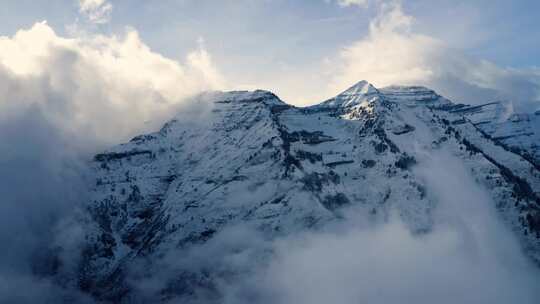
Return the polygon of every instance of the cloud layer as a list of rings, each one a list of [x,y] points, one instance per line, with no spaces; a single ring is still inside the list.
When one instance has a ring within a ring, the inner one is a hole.
[[[189,291],[182,297],[169,299],[169,303],[214,303],[241,304],[246,303],[277,304],[370,303],[377,304],[410,303],[426,304],[435,303],[481,303],[500,304],[517,302],[530,304],[537,303],[540,293],[537,286],[540,281],[540,272],[523,253],[514,235],[499,219],[489,192],[480,185],[457,157],[441,151],[420,150],[414,173],[425,183],[427,195],[437,206],[433,214],[434,225],[429,233],[413,234],[395,213],[386,222],[368,221],[363,214],[350,210],[343,213],[345,218],[318,231],[308,231],[271,240],[258,233],[256,228],[246,224],[224,229],[206,243],[193,246],[183,251],[172,251],[152,265],[142,261],[129,268],[133,271],[128,276],[133,293],[130,303],[146,303],[158,298],[162,289],[168,287],[172,280],[180,291]],[[393,206],[400,201],[390,201]]]
[[[389,222],[367,225],[353,212],[348,212],[344,221],[322,231],[290,236],[270,242],[252,232],[251,227],[240,227],[224,232],[210,242],[181,255],[188,257],[182,266],[177,259],[170,257],[167,267],[160,265],[158,269],[184,269],[229,274],[229,277],[216,278],[220,299],[216,300],[203,289],[196,293],[194,303],[296,303],[303,304],[334,303],[338,304],[355,303],[449,303],[536,303],[540,295],[536,287],[540,279],[540,273],[523,254],[513,235],[499,220],[488,192],[479,185],[456,157],[442,152],[424,151],[415,172],[426,181],[427,192],[437,203],[433,230],[427,234],[413,235],[396,214]],[[193,303],[183,298],[170,303]]]

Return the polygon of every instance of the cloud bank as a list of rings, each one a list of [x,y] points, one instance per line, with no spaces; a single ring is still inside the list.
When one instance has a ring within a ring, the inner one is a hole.
[[[26,30],[21,30],[12,37],[0,37],[0,65],[4,80],[0,86],[2,96],[0,103],[1,111],[0,118],[4,118],[15,111],[21,111],[37,106],[50,122],[64,130],[68,130],[109,143],[117,143],[132,135],[152,127],[157,128],[162,122],[161,117],[167,115],[173,106],[178,105],[183,99],[203,90],[220,88],[223,84],[222,78],[212,62],[210,55],[202,47],[189,53],[182,64],[154,52],[140,40],[138,33],[132,29],[128,29],[123,37],[113,36],[95,35],[82,38],[65,38],[59,36],[43,21]]]
[[[93,178],[87,170],[87,162],[97,151],[129,139],[133,135],[160,127],[164,120],[174,114],[186,98],[203,90],[219,88],[222,84],[222,78],[212,62],[210,55],[202,47],[189,53],[182,63],[158,55],[141,41],[136,31],[130,29],[122,36],[91,35],[69,39],[57,35],[44,21],[26,30],[21,30],[12,37],[0,37],[0,172],[0,241],[6,249],[0,252],[0,303],[43,303],[76,302],[85,303],[90,300],[75,290],[76,280],[60,283],[49,276],[77,262],[79,243],[84,238],[81,229],[72,218],[81,205],[89,202],[86,195]],[[59,247],[63,248],[61,254],[53,254]]]
[[[396,303],[536,303],[540,295],[537,285],[540,280],[540,273],[523,254],[513,235],[499,220],[488,192],[478,184],[458,159],[446,153],[430,151],[420,157],[416,173],[425,180],[429,195],[437,202],[433,230],[426,234],[413,234],[395,215],[389,221],[367,226],[355,212],[344,213],[347,219],[322,231],[294,235],[272,241],[256,234],[251,227],[237,227],[224,231],[209,242],[181,253],[173,253],[156,266],[157,277],[137,277],[137,288],[145,295],[157,296],[160,284],[184,271],[209,274],[205,282],[188,297],[173,299],[169,303],[296,303],[303,304],[334,303],[338,304],[355,303],[391,304]],[[204,280],[191,278],[195,282]]]
[[[428,197],[437,203],[432,231],[424,234],[413,234],[395,213],[388,221],[380,222],[367,221],[365,215],[352,211],[343,213],[346,218],[318,231],[310,231],[271,240],[258,233],[254,227],[242,225],[225,229],[207,242],[184,251],[173,251],[152,266],[142,261],[133,266],[129,278],[133,293],[128,303],[146,303],[158,298],[164,288],[171,288],[170,282],[175,282],[184,295],[177,298],[168,298],[166,303],[215,303],[240,304],[247,303],[278,304],[369,303],[378,304],[407,303],[488,303],[492,304],[515,303],[537,304],[540,293],[537,287],[540,280],[540,272],[523,253],[514,235],[499,219],[488,191],[478,184],[458,158],[441,151],[418,151],[418,166],[414,168],[415,174],[425,182]]]

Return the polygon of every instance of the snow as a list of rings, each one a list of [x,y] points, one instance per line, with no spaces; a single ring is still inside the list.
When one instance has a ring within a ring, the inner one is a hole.
[[[505,121],[498,104],[488,104],[471,111],[451,111],[459,107],[430,89],[422,87],[389,87],[378,90],[363,80],[334,98],[312,107],[300,108],[289,106],[269,91],[207,92],[197,98],[211,103],[211,110],[195,123],[184,119],[182,113],[158,132],[142,136],[104,152],[93,163],[97,177],[93,200],[88,204],[89,211],[100,215],[98,220],[89,220],[87,232],[89,241],[97,250],[85,264],[89,281],[107,281],[110,275],[130,262],[133,257],[142,254],[152,259],[161,256],[174,249],[206,241],[215,232],[245,222],[273,238],[323,226],[346,216],[349,209],[361,210],[375,219],[385,220],[395,210],[413,233],[429,232],[433,227],[433,211],[437,204],[436,200],[426,194],[428,183],[414,170],[414,166],[436,151],[444,151],[463,164],[477,182],[488,189],[492,199],[506,225],[516,233],[530,256],[540,262],[540,243],[523,220],[536,202],[516,197],[515,186],[501,167],[509,168],[512,174],[528,183],[536,196],[540,195],[540,175],[533,163],[485,135],[496,137],[511,136],[501,140],[506,144],[518,147],[538,156],[540,115],[527,115]],[[115,239],[115,245],[105,244],[101,241],[103,233]],[[110,256],[100,254],[108,246],[112,247]],[[465,143],[476,147],[482,151],[472,151]]]
[[[365,81],[361,81],[356,84],[335,97],[329,100],[318,105],[317,107],[349,107],[362,104],[364,105],[375,100],[379,97],[379,92],[374,86],[369,83]]]

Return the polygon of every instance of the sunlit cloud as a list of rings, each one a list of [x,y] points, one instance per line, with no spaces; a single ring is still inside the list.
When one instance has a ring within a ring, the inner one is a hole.
[[[125,140],[127,135],[132,135],[149,123],[156,127],[162,122],[157,118],[170,114],[170,109],[185,98],[202,91],[223,88],[224,80],[213,63],[210,54],[201,46],[187,55],[183,63],[165,57],[152,51],[140,38],[137,30],[129,29],[121,36],[94,35],[72,38],[65,38],[57,35],[47,23],[41,22],[26,30],[21,30],[12,37],[0,37],[0,65],[4,70],[8,81],[1,82],[0,89],[3,95],[0,101],[0,108],[17,106],[20,110],[35,105],[40,106],[53,122],[67,129],[75,129],[85,128],[98,136],[106,137],[107,141]],[[63,103],[61,110],[51,105],[61,99]],[[4,110],[0,117],[7,115]]]
[[[465,55],[463,51],[453,48],[437,38],[414,31],[415,18],[405,13],[399,2],[381,3],[379,15],[371,22],[367,36],[343,48],[335,58],[331,58],[327,67],[331,72],[330,91],[336,93],[361,79],[365,79],[380,87],[391,85],[423,85],[433,88],[457,102],[476,104],[496,100],[507,100],[513,103],[515,109],[519,111],[530,111],[540,107],[540,79],[538,69],[518,69],[501,67],[489,61]]]

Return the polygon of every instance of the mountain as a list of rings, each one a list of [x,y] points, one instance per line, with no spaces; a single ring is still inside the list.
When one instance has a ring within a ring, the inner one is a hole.
[[[461,162],[470,172],[478,184],[488,189],[500,217],[518,238],[525,252],[536,262],[540,262],[540,183],[539,114],[505,116],[504,104],[497,103],[475,106],[456,104],[427,88],[395,86],[378,89],[364,80],[333,98],[313,106],[301,108],[286,104],[275,95],[266,91],[213,92],[201,94],[194,105],[167,123],[157,132],[140,136],[95,156],[92,166],[96,175],[92,201],[88,203],[84,222],[86,241],[77,276],[80,287],[97,298],[117,301],[130,297],[129,272],[143,261],[147,271],[172,251],[179,260],[193,246],[206,243],[225,229],[240,224],[249,225],[270,239],[319,228],[342,219],[353,209],[370,219],[384,221],[395,211],[410,231],[416,234],[429,233],[435,223],[433,215],[437,202],[425,180],[415,169],[432,153],[443,151]],[[212,291],[212,277],[227,275],[186,271],[180,271],[160,292],[165,300],[170,295],[190,295],[200,286]]]

